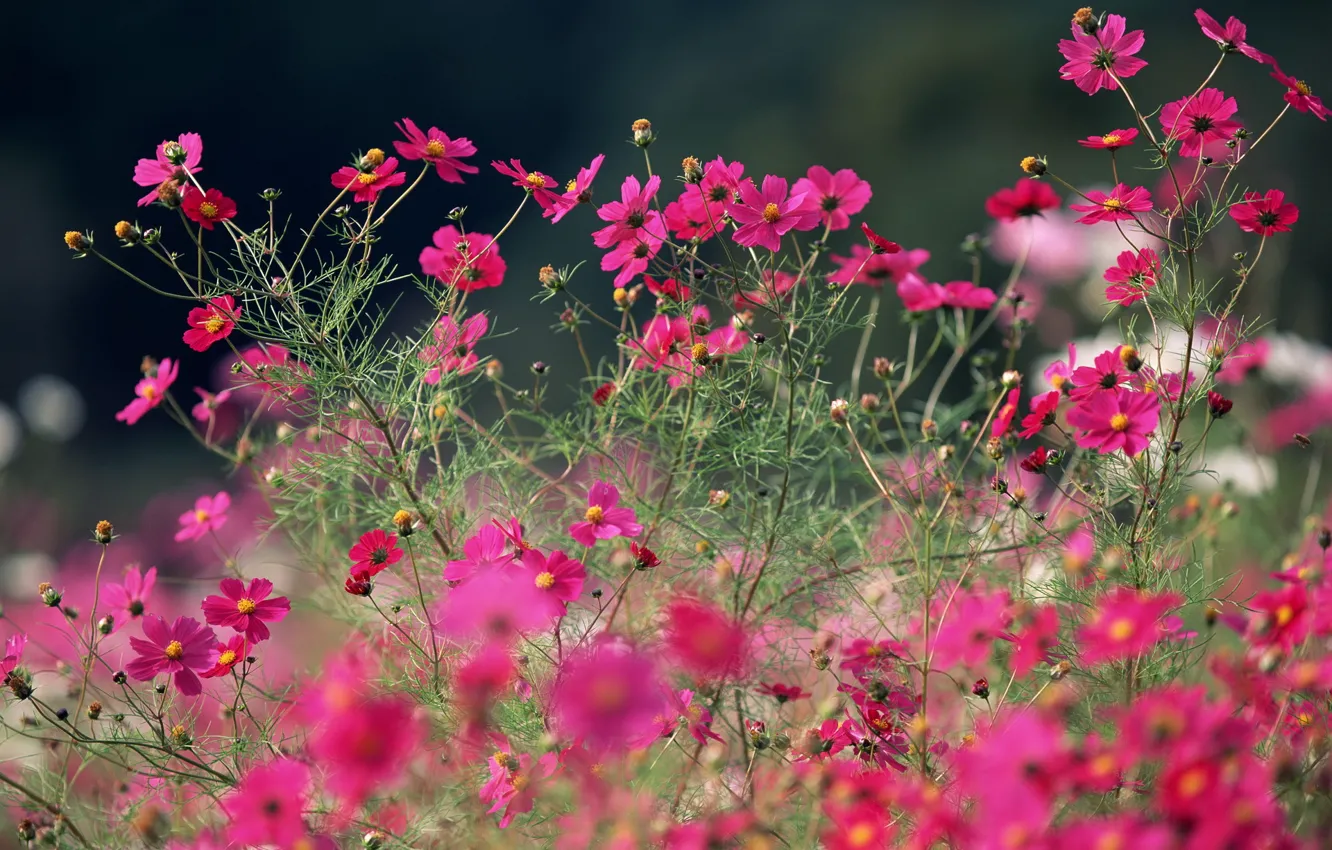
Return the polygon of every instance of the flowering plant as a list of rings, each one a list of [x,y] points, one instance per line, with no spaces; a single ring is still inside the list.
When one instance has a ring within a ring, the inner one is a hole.
[[[1265,587],[1246,575],[1231,518],[1252,508],[1239,493],[1197,496],[1221,450],[1253,456],[1233,422],[1246,421],[1269,451],[1332,419],[1329,388],[1264,419],[1230,399],[1266,365],[1273,343],[1241,308],[1269,240],[1291,239],[1300,215],[1281,190],[1246,191],[1243,165],[1289,111],[1327,116],[1311,89],[1247,43],[1244,24],[1195,15],[1221,54],[1200,84],[1153,111],[1134,98],[1146,39],[1116,14],[1075,13],[1060,75],[1106,103],[1120,129],[1050,144],[1063,155],[1104,161],[1106,183],[1080,188],[1059,175],[1057,156],[1021,158],[1022,179],[983,200],[1007,274],[990,281],[980,237],[965,241],[969,280],[931,280],[929,251],[892,242],[868,181],[816,164],[793,181],[728,159],[684,157],[678,176],[653,171],[654,127],[641,119],[630,128],[643,163],[598,205],[603,154],[565,184],[512,158],[481,167],[472,141],[403,119],[393,157],[373,147],[331,173],[332,200],[303,230],[282,226],[276,189],[241,203],[203,182],[201,135],[164,142],[134,169],[148,223],[117,223],[123,263],[81,230],[65,234],[69,248],[182,305],[184,349],[226,352],[225,370],[188,413],[173,389],[187,350],[146,361],[121,422],[168,415],[234,473],[225,490],[184,502],[173,541],[215,575],[174,582],[130,562],[110,521],[95,526],[95,579],[84,585],[45,583],[6,644],[7,735],[46,746],[0,769],[20,841],[61,847],[280,848],[508,846],[723,847],[1314,847],[1332,831],[1327,715],[1332,689],[1326,520],[1264,529],[1287,556]],[[536,270],[532,287],[582,368],[577,404],[552,403],[553,368],[537,362],[520,382],[496,360],[505,320],[495,288],[518,288],[500,250],[515,220],[535,212],[601,251],[600,276],[576,263]],[[1044,369],[1034,361],[1045,227],[1101,238],[1116,261],[1097,273],[1107,319],[1099,342],[1074,344]],[[445,184],[488,180],[516,206],[507,223],[474,227],[463,207],[452,210],[407,273],[376,248],[390,218],[438,179]],[[1251,134],[1215,81],[1233,65],[1274,78],[1270,123]],[[899,301],[905,358],[870,357],[887,285]],[[406,335],[389,334],[383,294],[427,319]],[[860,335],[846,370],[825,353],[843,336]],[[1319,493],[1316,471],[1303,489],[1305,515]],[[1241,243],[1228,262],[1203,247]]]

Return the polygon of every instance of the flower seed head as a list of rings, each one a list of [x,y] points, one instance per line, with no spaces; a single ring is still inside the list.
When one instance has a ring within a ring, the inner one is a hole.
[[[400,509],[393,514],[392,522],[401,536],[405,537],[410,536],[414,529],[414,517],[410,512],[404,509]]]
[[[640,147],[648,147],[655,139],[651,122],[647,119],[640,118],[634,121],[631,128],[633,135],[633,142]]]
[[[1034,156],[1026,156],[1020,162],[1020,168],[1026,173],[1035,176],[1040,176],[1047,172],[1046,162]]]
[[[79,253],[84,253],[90,244],[84,234],[78,231],[67,231],[64,235],[64,242],[70,250]]]

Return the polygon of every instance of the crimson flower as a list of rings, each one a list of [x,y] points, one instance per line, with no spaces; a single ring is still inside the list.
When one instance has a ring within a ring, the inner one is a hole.
[[[1119,88],[1116,78],[1124,79],[1132,76],[1149,63],[1133,55],[1142,49],[1145,39],[1142,29],[1125,33],[1126,20],[1123,16],[1111,14],[1106,16],[1104,23],[1095,34],[1086,34],[1077,22],[1072,24],[1073,40],[1061,40],[1057,47],[1067,61],[1060,69],[1061,79],[1074,81],[1078,88],[1091,95],[1103,88],[1113,91]]]
[[[616,385],[612,382],[608,382],[602,384],[595,389],[592,394],[592,401],[596,406],[601,407],[607,403],[617,390]]]
[[[1096,448],[1100,454],[1108,454],[1122,448],[1129,457],[1135,456],[1148,447],[1148,438],[1155,430],[1159,422],[1160,400],[1156,394],[1134,392],[1122,387],[1112,392],[1099,392],[1085,398],[1068,412],[1068,422],[1079,430],[1074,435],[1075,443],[1084,448]]]
[[[1181,598],[1171,593],[1150,597],[1128,587],[1121,587],[1101,598],[1091,621],[1078,632],[1083,662],[1092,663],[1137,656],[1150,649],[1166,635],[1159,622],[1166,612],[1180,604]]]
[[[1264,196],[1253,192],[1245,193],[1244,200],[1231,206],[1229,213],[1242,231],[1268,236],[1281,232],[1290,232],[1291,226],[1299,219],[1299,209],[1295,204],[1285,202],[1285,195],[1281,190],[1271,189]]]
[[[1223,417],[1233,409],[1233,401],[1214,391],[1208,391],[1207,398],[1209,412],[1212,418],[1218,419]]]
[[[1332,114],[1332,110],[1327,109],[1320,98],[1312,94],[1311,88],[1306,82],[1297,79],[1284,73],[1281,68],[1273,63],[1275,70],[1271,73],[1272,77],[1288,88],[1283,100],[1298,111],[1310,113],[1321,120],[1326,121],[1327,115]]]
[[[545,212],[557,211],[562,202],[560,197],[552,190],[559,185],[551,176],[535,171],[527,171],[519,159],[511,159],[508,165],[499,161],[492,161],[491,166],[500,173],[513,178],[513,185],[523,188],[530,193]]]
[[[1132,220],[1135,218],[1134,213],[1150,211],[1152,207],[1150,194],[1145,187],[1130,188],[1121,183],[1116,185],[1109,194],[1096,190],[1090,190],[1085,194],[1091,204],[1071,204],[1070,209],[1087,213],[1076,220],[1080,223],[1091,224],[1107,221]]]
[[[1238,52],[1262,64],[1274,64],[1273,58],[1246,43],[1247,28],[1243,22],[1233,16],[1229,17],[1224,28],[1202,9],[1196,9],[1195,17],[1203,33],[1217,43],[1224,52]]]
[[[390,187],[404,184],[407,174],[396,171],[399,162],[396,157],[388,157],[371,171],[352,166],[344,166],[332,174],[330,180],[334,187],[351,191],[355,202],[369,203],[374,200],[380,192]]]
[[[231,219],[236,215],[237,209],[235,202],[213,187],[202,192],[192,185],[185,185],[182,197],[181,209],[189,219],[199,224],[203,229],[212,230],[215,223]]]
[[[1046,210],[1058,208],[1061,202],[1057,194],[1049,184],[1028,178],[1022,178],[1011,188],[1000,189],[986,200],[985,209],[988,215],[1002,221],[1014,221],[1019,218],[1040,215]]]
[[[763,246],[774,252],[780,249],[781,238],[792,230],[809,230],[818,225],[818,215],[804,209],[806,193],[800,192],[788,195],[788,180],[774,175],[766,175],[759,191],[749,181],[740,185],[739,192],[742,203],[732,204],[729,208],[730,215],[740,226],[733,235],[734,241],[743,246]]]
[[[226,641],[218,643],[216,649],[218,654],[214,666],[210,669],[200,674],[202,678],[213,678],[227,675],[238,664],[246,659],[248,652],[246,635],[237,633]]]
[[[433,245],[422,249],[419,259],[423,273],[437,278],[447,285],[455,287],[462,292],[469,292],[483,288],[499,286],[503,281],[508,266],[500,256],[497,243],[492,235],[473,232],[464,235],[453,225],[447,225],[436,230],[432,238]]]
[[[353,575],[365,573],[367,577],[372,577],[398,562],[403,556],[403,551],[397,544],[397,535],[378,529],[374,529],[362,535],[349,551],[348,556],[354,562],[350,570]]]
[[[1044,446],[1039,446],[1019,463],[1022,470],[1035,474],[1041,474],[1045,471],[1049,458],[1049,454],[1047,450]]]
[[[861,228],[862,232],[870,242],[871,250],[872,254],[895,254],[901,251],[901,246],[897,243],[883,237],[871,228],[866,222],[861,222]]]
[[[631,542],[630,547],[630,553],[636,568],[642,570],[652,569],[660,565],[662,560],[649,548],[645,546],[641,546],[635,542]]]
[[[1015,387],[1009,391],[1005,400],[996,412],[992,424],[991,436],[995,438],[1001,437],[1007,433],[1019,408],[1020,392],[1020,387]]]
[[[1138,134],[1139,130],[1131,128],[1127,129],[1117,129],[1100,136],[1092,136],[1079,140],[1079,144],[1087,148],[1108,150],[1112,151],[1132,145]]]
[[[771,696],[780,704],[809,698],[811,693],[803,690],[800,686],[790,685],[779,683],[761,683],[757,689],[760,694]]]
[[[403,158],[409,160],[422,160],[434,164],[439,177],[447,182],[464,183],[461,173],[476,174],[480,170],[475,166],[463,163],[460,158],[476,154],[475,145],[467,138],[452,139],[438,128],[433,126],[424,132],[409,118],[404,118],[402,122],[394,124],[405,137],[407,141],[395,140],[394,147]]]
[[[809,167],[806,177],[797,180],[792,188],[793,193],[804,193],[806,209],[817,214],[820,220],[832,230],[842,230],[850,227],[850,216],[859,212],[867,205],[872,196],[870,184],[861,178],[851,169],[841,169],[834,174],[820,164]]]
[[[1215,88],[1207,88],[1196,94],[1165,105],[1161,108],[1159,119],[1168,137],[1181,141],[1180,153],[1185,157],[1201,156],[1204,145],[1210,142],[1230,139],[1241,126],[1241,122],[1231,119],[1238,108],[1234,97],[1225,97],[1223,92]]]
[[[203,351],[219,340],[226,338],[232,331],[242,308],[236,304],[232,296],[224,295],[211,299],[207,307],[192,308],[187,317],[189,328],[183,335],[183,341],[194,351]]]
[[[169,626],[160,615],[146,615],[141,625],[146,639],[130,636],[130,647],[138,656],[126,665],[126,671],[134,680],[147,681],[162,673],[172,674],[177,689],[185,696],[194,696],[202,692],[202,684],[197,672],[212,668],[215,662],[217,640],[212,630],[192,618],[179,617]]]
[[[1022,419],[1021,423],[1022,429],[1018,432],[1022,438],[1027,440],[1048,426],[1054,424],[1061,395],[1060,390],[1054,390],[1032,400],[1029,414]]]
[[[270,632],[265,623],[282,621],[289,613],[291,605],[287,597],[269,598],[273,590],[272,581],[260,578],[252,579],[247,585],[239,579],[230,577],[221,580],[219,586],[224,596],[210,595],[203,600],[202,609],[208,624],[231,628],[243,634],[251,644],[260,642],[270,637]]]
[[[828,276],[828,282],[843,285],[862,283],[879,289],[889,280],[898,283],[910,276],[914,276],[922,265],[930,259],[930,252],[925,249],[916,249],[881,252],[859,244],[851,246],[849,258],[832,254],[831,260],[839,265],[838,269]]]
[[[680,598],[670,603],[666,610],[667,624],[665,631],[666,643],[672,655],[684,669],[696,676],[717,680],[741,676],[748,665],[752,650],[751,639],[745,626],[714,606],[695,599]]]

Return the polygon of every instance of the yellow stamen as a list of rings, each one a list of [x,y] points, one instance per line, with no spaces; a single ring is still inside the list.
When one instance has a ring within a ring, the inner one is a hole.
[[[1105,209],[1113,211],[1121,211],[1124,206],[1122,201],[1117,198],[1107,198],[1102,203],[1102,205]]]
[[[150,401],[156,397],[157,392],[155,386],[149,385],[142,390],[142,397]]]
[[[195,510],[195,516],[197,523],[203,523],[209,521],[210,515],[207,511],[201,510]]]
[[[363,185],[367,185],[375,183],[379,178],[378,174],[371,172],[362,172],[357,174],[357,181]]]
[[[1102,136],[1102,143],[1107,146],[1111,146],[1118,145],[1122,140],[1122,136],[1113,133]]]
[[[164,653],[165,657],[171,660],[178,660],[183,657],[184,651],[182,643],[176,640],[172,640],[164,649]]]
[[[199,212],[201,216],[207,219],[214,219],[218,214],[218,207],[214,204],[205,200],[199,207]]]
[[[222,316],[214,313],[203,323],[203,327],[208,333],[213,334],[220,332],[225,325],[226,321]]]
[[[238,612],[244,615],[253,614],[257,608],[257,605],[253,599],[247,598],[243,598],[237,601],[237,608]]]
[[[569,180],[566,184],[566,192],[574,192],[577,188],[577,180]]]
[[[535,173],[529,173],[524,179],[529,186],[533,188],[543,188],[547,185],[544,177]]]
[[[548,590],[553,587],[556,581],[555,577],[552,572],[545,571],[537,575],[534,582],[536,587],[543,590]]]
[[[1310,86],[1306,82],[1302,81],[1296,81],[1294,87],[1299,94],[1303,96],[1309,96],[1312,91]]]
[[[1108,630],[1108,634],[1111,639],[1117,642],[1123,642],[1132,636],[1135,630],[1133,622],[1127,618],[1121,618],[1114,621]]]
[[[1116,413],[1111,418],[1109,423],[1112,430],[1118,432],[1122,432],[1128,429],[1130,422],[1128,416],[1122,413]]]
[[[231,666],[237,661],[237,653],[231,650],[226,650],[219,655],[218,664],[222,666]]]
[[[598,523],[602,521],[604,516],[604,512],[602,508],[598,506],[590,506],[585,513],[585,520],[594,523]]]
[[[768,203],[764,208],[762,215],[764,221],[771,224],[780,220],[781,214],[779,206],[775,203]]]
[[[1283,627],[1289,624],[1294,617],[1295,613],[1292,606],[1288,605],[1281,605],[1275,612],[1275,617],[1277,625]]]
[[[856,824],[848,830],[846,836],[847,844],[851,847],[859,848],[871,846],[878,834],[873,824],[861,821]]]
[[[1193,798],[1205,790],[1208,784],[1208,778],[1205,769],[1201,767],[1196,767],[1187,771],[1180,776],[1177,783],[1177,790],[1181,797],[1188,799]]]
[[[425,146],[425,152],[428,157],[441,157],[445,154],[446,147],[443,141],[438,139],[430,139]]]

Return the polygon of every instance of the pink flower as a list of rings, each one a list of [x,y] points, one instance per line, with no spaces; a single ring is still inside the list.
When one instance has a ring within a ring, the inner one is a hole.
[[[226,835],[231,842],[247,845],[275,845],[289,849],[307,837],[303,814],[310,783],[310,770],[306,765],[289,758],[279,758],[251,769],[232,792],[223,798],[221,805],[230,822]]]
[[[621,200],[606,202],[597,211],[597,215],[601,220],[609,222],[608,226],[593,233],[594,244],[601,248],[609,248],[622,241],[641,238],[639,231],[648,224],[660,225],[656,215],[649,218],[650,204],[659,189],[661,181],[659,176],[652,176],[643,187],[635,176],[630,175],[625,178],[621,188]]]
[[[507,266],[492,235],[477,233],[462,234],[453,224],[437,229],[432,238],[433,244],[422,249],[419,259],[424,274],[435,276],[445,284],[464,292],[499,286],[503,281]]]
[[[750,637],[744,625],[717,608],[696,599],[678,598],[667,606],[666,615],[667,623],[664,629],[666,644],[672,656],[690,674],[708,680],[723,680],[741,677],[747,669],[753,651]]]
[[[151,187],[151,191],[138,201],[138,206],[144,206],[152,203],[158,199],[158,186],[169,180],[179,185],[185,183],[186,175],[201,172],[201,168],[197,167],[202,155],[202,143],[200,135],[195,133],[183,133],[176,142],[164,141],[157,146],[154,159],[140,159],[135,167],[134,182],[140,186]]]
[[[513,185],[523,188],[532,195],[545,212],[557,211],[562,202],[560,197],[552,190],[560,184],[551,177],[540,172],[527,171],[518,159],[511,159],[508,165],[499,161],[492,161],[492,167],[502,174],[514,178]]]
[[[1150,194],[1144,187],[1135,187],[1131,189],[1122,183],[1115,186],[1111,193],[1107,194],[1098,190],[1089,190],[1085,195],[1092,204],[1071,204],[1069,209],[1087,213],[1076,220],[1080,223],[1091,224],[1106,221],[1134,220],[1133,213],[1148,211],[1152,209]]]
[[[403,551],[397,544],[397,536],[379,529],[375,529],[363,534],[347,553],[353,563],[349,571],[354,574],[363,572],[372,577],[398,562],[403,556]]]
[[[196,671],[207,670],[215,665],[217,640],[212,630],[192,618],[179,617],[169,627],[162,617],[152,614],[143,617],[142,628],[146,639],[130,636],[130,648],[139,655],[125,666],[126,671],[134,680],[147,681],[162,673],[173,674],[176,687],[183,696],[194,696],[202,692],[202,684]]]
[[[392,788],[405,780],[408,765],[421,753],[426,737],[425,730],[412,702],[404,697],[390,695],[364,700],[341,710],[332,711],[315,721],[318,725],[308,741],[309,753],[326,774],[325,787],[344,801],[349,808],[356,809],[370,796]]]
[[[225,524],[227,520],[226,512],[230,506],[230,496],[225,492],[219,492],[214,497],[202,496],[197,499],[193,510],[184,513],[178,518],[181,526],[174,538],[177,542],[201,539]]]
[[[660,214],[654,210],[647,213],[644,226],[637,231],[637,236],[616,243],[608,253],[603,256],[600,266],[603,271],[618,270],[614,282],[615,287],[624,287],[636,276],[646,271],[650,261],[660,250],[663,244],[663,239],[653,234],[661,231]]]
[[[1312,94],[1311,88],[1306,82],[1297,79],[1286,74],[1273,62],[1275,70],[1270,75],[1289,89],[1284,96],[1285,102],[1300,112],[1307,112],[1324,121],[1332,111],[1327,109],[1320,98]]]
[[[1046,427],[1055,423],[1057,410],[1061,396],[1060,391],[1056,390],[1033,399],[1031,403],[1030,413],[1020,421],[1022,428],[1019,434],[1023,439],[1028,439],[1034,436]]]
[[[524,571],[492,568],[477,573],[450,590],[439,609],[436,622],[441,633],[455,640],[508,641],[522,634],[543,630],[551,624],[550,598]]]
[[[1019,409],[1020,389],[1016,387],[1010,390],[1005,401],[998,409],[992,423],[992,437],[998,438],[1003,436],[1008,432]]]
[[[1105,291],[1107,301],[1116,302],[1122,306],[1129,306],[1145,297],[1147,291],[1156,285],[1156,281],[1161,269],[1161,264],[1157,253],[1149,248],[1143,248],[1136,252],[1130,251],[1121,252],[1117,258],[1117,265],[1104,271],[1104,280],[1110,284]]]
[[[447,182],[464,183],[461,173],[476,174],[480,170],[475,166],[463,163],[460,158],[474,155],[476,151],[474,144],[467,138],[452,139],[435,126],[423,133],[410,118],[404,118],[402,122],[394,124],[405,137],[406,141],[394,140],[394,147],[405,160],[424,160],[435,165],[438,176]]]
[[[863,233],[869,241],[872,253],[877,254],[884,254],[886,253],[895,254],[901,251],[901,246],[897,243],[887,239],[870,227],[868,223],[862,222],[860,226]]]
[[[1078,88],[1091,95],[1103,88],[1112,91],[1120,88],[1114,77],[1125,79],[1132,76],[1149,63],[1133,55],[1142,49],[1145,40],[1143,31],[1138,30],[1125,34],[1125,17],[1111,14],[1105,17],[1104,25],[1094,34],[1086,34],[1077,22],[1072,23],[1073,40],[1061,40],[1057,47],[1067,61],[1060,69],[1061,79],[1074,81]]]
[[[1112,151],[1132,145],[1138,134],[1138,129],[1130,128],[1126,129],[1117,129],[1100,136],[1091,136],[1077,142],[1082,146],[1094,149],[1104,149]]]
[[[779,704],[811,698],[812,694],[803,690],[800,686],[796,686],[779,683],[761,683],[757,689],[757,693],[773,697]]]
[[[208,596],[203,600],[202,607],[207,624],[231,628],[245,635],[251,645],[268,639],[271,634],[265,622],[278,622],[285,618],[290,611],[291,605],[287,597],[269,598],[273,590],[272,581],[260,578],[251,579],[248,586],[239,579],[229,577],[221,580],[219,586],[224,596]]]
[[[211,231],[215,223],[233,218],[238,211],[234,200],[226,197],[219,190],[212,188],[202,192],[192,185],[187,184],[183,190],[181,208],[187,218],[199,224],[203,229]]]
[[[743,246],[763,246],[774,252],[780,250],[781,238],[792,230],[809,230],[818,225],[818,216],[804,209],[806,194],[800,191],[788,197],[788,181],[773,174],[764,177],[761,191],[754,188],[752,183],[747,182],[738,187],[742,203],[733,204],[728,208],[731,216],[740,226],[733,235],[734,241]]]
[[[634,537],[642,533],[643,528],[636,520],[635,512],[630,508],[618,506],[620,495],[616,487],[604,481],[598,480],[591,486],[588,496],[588,504],[583,521],[575,523],[569,527],[570,536],[581,545],[592,547],[599,540],[611,539],[619,536]]]
[[[1233,16],[1229,17],[1224,28],[1202,9],[1196,9],[1195,17],[1203,33],[1214,41],[1226,52],[1238,52],[1262,64],[1274,64],[1273,58],[1246,43],[1247,28],[1240,20]]]
[[[870,184],[861,178],[851,169],[841,169],[834,174],[820,164],[809,167],[806,177],[798,179],[792,188],[793,193],[805,195],[805,209],[818,214],[820,220],[832,230],[842,230],[850,227],[850,216],[860,212],[868,203],[872,196]]]
[[[514,559],[514,553],[507,547],[508,538],[503,530],[493,525],[487,525],[480,528],[476,534],[464,542],[464,559],[449,561],[443,574],[444,578],[449,581],[460,581],[478,571],[508,566]]]
[[[22,655],[28,640],[27,635],[23,633],[17,633],[6,639],[2,658],[0,658],[0,684],[4,684],[22,661]]]
[[[974,285],[969,281],[961,280],[947,283],[943,285],[943,306],[965,309],[982,310],[991,308],[997,300],[997,294],[992,290]]]
[[[1295,204],[1285,202],[1285,195],[1281,190],[1271,189],[1264,195],[1252,192],[1245,193],[1243,201],[1233,204],[1228,212],[1242,231],[1268,236],[1281,232],[1290,232],[1291,226],[1299,219],[1299,209]]]
[[[569,182],[559,204],[543,212],[543,217],[552,217],[552,223],[557,223],[574,208],[581,204],[590,203],[593,197],[592,184],[605,158],[604,154],[600,154],[591,161],[588,168],[580,168],[577,177]]]
[[[846,285],[861,283],[877,288],[882,287],[887,280],[899,283],[911,276],[915,276],[920,267],[930,259],[930,252],[924,248],[890,253],[880,253],[859,244],[851,246],[849,258],[832,254],[832,261],[839,264],[839,268],[827,277],[828,282]]]
[[[1098,392],[1085,398],[1068,413],[1068,422],[1080,430],[1074,435],[1075,443],[1084,448],[1094,448],[1105,455],[1121,448],[1131,458],[1147,448],[1149,437],[1157,427],[1159,419],[1160,399],[1156,394],[1139,393],[1123,388],[1112,391]]]
[[[334,187],[351,191],[355,202],[368,203],[374,201],[379,193],[390,187],[403,184],[406,180],[406,173],[396,171],[398,164],[397,158],[389,156],[379,165],[371,170],[350,166],[344,166],[332,174],[330,180]]]
[[[1229,140],[1242,125],[1231,118],[1237,110],[1235,98],[1227,98],[1220,89],[1206,88],[1197,94],[1165,105],[1160,110],[1159,119],[1168,138],[1181,141],[1180,153],[1187,158],[1201,155],[1203,146],[1209,142]]]
[[[586,571],[582,563],[567,556],[564,552],[557,550],[546,556],[534,549],[528,549],[522,555],[521,564],[524,577],[520,579],[528,582],[539,591],[546,611],[551,619],[561,616],[565,613],[567,603],[577,600],[581,594],[586,576]]]
[[[943,287],[936,283],[929,282],[912,273],[897,283],[896,290],[907,310],[913,312],[926,312],[934,310],[944,305],[946,292]]]
[[[1076,368],[1076,348],[1074,343],[1069,343],[1068,349],[1069,355],[1067,363],[1057,360],[1051,363],[1044,372],[1043,376],[1054,390],[1061,391],[1071,389],[1070,382],[1072,374]]]
[[[208,422],[214,418],[219,407],[230,399],[231,390],[224,390],[215,394],[196,386],[195,391],[202,399],[193,406],[191,412],[194,419],[200,422]]]
[[[1080,629],[1078,635],[1084,663],[1093,664],[1111,660],[1135,657],[1149,650],[1164,637],[1160,622],[1165,613],[1183,603],[1181,597],[1172,593],[1149,596],[1127,587],[1120,587],[1099,599],[1093,619]]]
[[[1049,651],[1059,644],[1060,617],[1054,605],[1044,605],[1028,616],[1026,626],[1016,633],[1014,641],[1014,650],[1010,658],[1014,675],[1021,677],[1027,675],[1037,664],[1049,661]]]
[[[625,643],[603,637],[587,649],[571,657],[565,662],[552,692],[551,713],[561,733],[574,739],[581,738],[597,746],[621,746],[650,732],[658,715],[664,715],[667,708],[655,666],[648,657]]]
[[[224,295],[211,299],[207,307],[198,307],[191,309],[187,317],[188,330],[184,333],[183,340],[194,351],[204,351],[214,343],[227,337],[235,327],[236,318],[240,315],[241,309],[230,295]]]
[[[126,568],[123,583],[108,583],[103,585],[102,596],[112,610],[113,629],[117,629],[124,624],[140,617],[145,613],[147,600],[155,584],[157,573],[155,566],[150,568],[143,574],[137,565]]]
[[[488,332],[488,318],[479,312],[467,318],[460,328],[452,315],[441,317],[434,327],[435,344],[425,347],[418,356],[423,361],[434,364],[423,378],[424,383],[431,385],[438,384],[443,375],[450,373],[467,374],[475,368],[479,360],[473,350],[476,344]]]
[[[929,655],[933,669],[943,670],[958,665],[973,668],[984,663],[990,656],[995,640],[1006,635],[1011,618],[1009,611],[1011,600],[1007,590],[989,590],[983,587],[969,589],[957,588],[955,593],[945,594],[944,598],[951,596],[952,600],[945,610],[942,602],[936,606],[933,631],[929,632]],[[919,629],[923,623],[918,619],[914,627]]]
[[[799,279],[794,273],[764,268],[761,275],[762,282],[758,288],[750,290],[742,290],[734,293],[732,302],[737,312],[757,306],[790,302],[795,287]]]
[[[228,675],[236,665],[244,661],[248,654],[248,643],[244,634],[234,634],[227,641],[218,643],[216,647],[217,655],[216,660],[212,668],[200,674],[202,678],[214,678]]]
[[[988,215],[1000,221],[1014,221],[1019,218],[1040,215],[1046,210],[1059,208],[1061,201],[1056,192],[1048,183],[1029,178],[1020,178],[1012,188],[1001,189],[986,199],[985,208]]]
[[[137,382],[135,389],[136,398],[115,415],[115,419],[130,425],[137,423],[148,411],[158,406],[164,400],[166,393],[178,375],[178,363],[164,357],[154,370]]]

